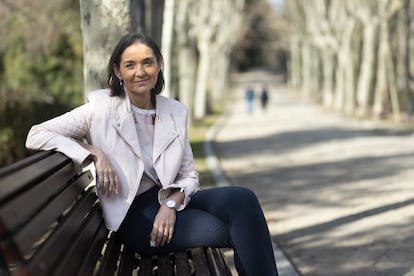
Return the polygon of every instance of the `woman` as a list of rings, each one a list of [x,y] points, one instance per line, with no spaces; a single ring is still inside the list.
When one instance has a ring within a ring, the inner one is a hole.
[[[96,169],[97,191],[102,206],[106,227],[116,232],[118,239],[137,252],[144,254],[155,254],[199,246],[230,247],[234,249],[236,268],[240,275],[277,275],[276,267],[270,237],[264,215],[253,191],[237,187],[230,187],[199,190],[198,175],[194,168],[193,156],[187,134],[187,109],[179,102],[159,95],[164,85],[162,69],[163,61],[159,48],[152,39],[142,34],[132,33],[121,38],[114,50],[109,61],[107,83],[110,89],[95,91],[89,95],[87,103],[67,113],[38,125],[33,126],[28,135],[26,147],[33,150],[54,150],[62,152],[82,167],[93,160]],[[89,144],[80,143],[82,137],[87,137]]]

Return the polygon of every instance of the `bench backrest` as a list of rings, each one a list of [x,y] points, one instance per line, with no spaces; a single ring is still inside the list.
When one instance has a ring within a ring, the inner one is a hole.
[[[142,256],[131,251],[117,241],[114,234],[105,228],[98,200],[93,186],[87,187],[94,178],[89,171],[83,172],[62,154],[54,152],[39,152],[28,158],[0,170],[0,275],[33,275],[37,276],[64,275],[135,275],[138,271],[138,275],[177,275],[181,276],[202,275],[231,275],[220,250],[216,248],[193,248],[178,252],[156,256]]]
[[[0,256],[3,269],[11,271],[15,275],[27,275],[30,270],[30,275],[49,275],[56,274],[60,267],[66,268],[71,267],[76,268],[84,264],[91,247],[90,241],[97,243],[106,241],[107,231],[101,226],[103,222],[100,209],[97,204],[97,198],[91,189],[85,190],[86,186],[91,183],[93,178],[90,172],[82,172],[64,155],[54,152],[41,152],[12,165],[0,170]],[[62,274],[70,275],[69,271],[66,271]],[[99,251],[94,258],[99,258]],[[75,256],[69,253],[76,252]]]

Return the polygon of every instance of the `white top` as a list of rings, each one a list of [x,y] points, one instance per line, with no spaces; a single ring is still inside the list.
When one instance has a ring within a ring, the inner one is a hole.
[[[134,117],[137,134],[144,164],[144,172],[137,194],[138,195],[143,193],[151,188],[156,185],[161,186],[156,172],[154,168],[153,161],[153,148],[154,138],[155,116],[156,114],[155,109],[142,109],[135,106],[131,105],[132,110],[134,114]]]

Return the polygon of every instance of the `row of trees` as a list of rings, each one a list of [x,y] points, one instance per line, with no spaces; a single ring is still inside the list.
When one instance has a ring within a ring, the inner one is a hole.
[[[102,87],[102,81],[108,57],[112,48],[121,35],[131,31],[143,31],[152,35],[161,45],[164,58],[164,73],[166,80],[164,95],[177,98],[188,106],[192,119],[198,120],[203,119],[209,109],[213,109],[220,103],[226,95],[228,78],[231,64],[231,52],[236,44],[248,30],[251,21],[257,14],[258,8],[267,5],[266,1],[238,0],[171,0],[159,1],[93,0],[81,0],[82,30],[84,46],[84,70],[85,92]]]
[[[290,40],[290,62],[289,79],[291,84],[300,87],[306,97],[313,98],[327,106],[346,113],[363,117],[380,118],[387,118],[390,114],[395,121],[403,120],[401,115],[404,110],[409,118],[412,112],[411,75],[410,71],[411,33],[411,18],[413,11],[409,0],[350,0],[344,1],[310,0],[290,0],[285,3],[286,14],[292,28]]]

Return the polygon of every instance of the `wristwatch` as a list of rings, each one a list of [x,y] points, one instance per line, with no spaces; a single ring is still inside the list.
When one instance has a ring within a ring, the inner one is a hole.
[[[176,209],[176,207],[177,203],[173,200],[168,200],[168,202],[167,200],[165,204],[168,208],[172,209]]]

